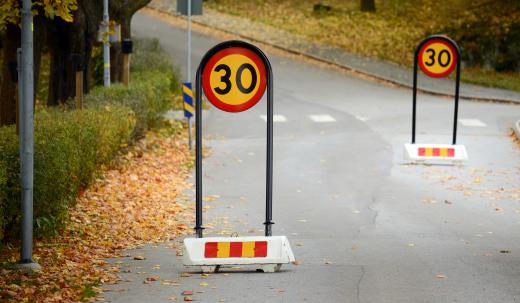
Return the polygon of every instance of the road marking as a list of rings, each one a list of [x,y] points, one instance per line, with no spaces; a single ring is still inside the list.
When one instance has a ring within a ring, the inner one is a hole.
[[[365,122],[370,119],[368,117],[360,116],[355,116],[355,118],[363,122]]]
[[[487,125],[480,120],[478,119],[459,119],[459,122],[463,125],[469,127],[486,127]]]
[[[328,115],[324,114],[326,115],[310,115],[309,118],[315,122],[319,123],[323,123],[334,122],[336,121],[332,116]]]
[[[273,115],[273,122],[287,122],[287,120],[285,116],[281,115]],[[264,122],[267,122],[267,116],[265,115],[261,115],[260,118],[264,120]]]

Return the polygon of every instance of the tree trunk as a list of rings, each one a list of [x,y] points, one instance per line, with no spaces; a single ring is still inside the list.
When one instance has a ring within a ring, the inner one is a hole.
[[[361,11],[366,12],[375,12],[376,10],[375,4],[375,0],[361,0]]]
[[[9,62],[16,62],[17,58],[17,50],[20,46],[21,33],[19,27],[15,25],[8,25],[5,34],[5,44],[3,50],[2,82],[0,89],[0,126],[15,124],[16,122],[16,100],[17,96],[16,85],[11,79],[8,66]]]
[[[137,11],[152,1],[150,0],[119,0],[110,2],[111,18],[121,25],[121,39],[131,39],[131,20],[133,16]],[[121,43],[114,43],[111,47],[111,78],[115,82],[123,82],[123,55],[121,51]]]
[[[82,65],[85,79],[84,92],[88,92],[90,80],[89,77],[90,59],[93,46],[97,37],[97,32],[102,16],[102,5],[96,1],[82,0],[78,2],[78,9],[75,14],[73,23],[67,23],[59,18],[55,18],[50,27],[49,39],[48,43],[51,55],[51,68],[49,84],[49,94],[47,102],[50,106],[57,105],[66,101],[67,99],[75,97],[75,71],[72,60],[72,55],[76,54],[80,55]]]
[[[49,93],[47,103],[50,106],[55,106],[65,102],[68,98],[72,98],[74,95],[74,84],[75,76],[72,70],[71,57],[74,47],[77,42],[78,37],[72,27],[60,18],[56,18],[52,25],[49,36],[49,45],[51,57],[49,87]]]

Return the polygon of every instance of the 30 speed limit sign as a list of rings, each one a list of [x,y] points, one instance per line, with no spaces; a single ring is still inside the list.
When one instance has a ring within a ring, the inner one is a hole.
[[[418,52],[417,57],[420,69],[428,76],[436,78],[442,78],[447,76],[456,68],[458,57],[458,53],[455,46],[449,40],[438,38],[427,39]]]
[[[202,84],[205,95],[211,103],[220,109],[229,112],[239,112],[247,110],[259,102],[265,92],[267,80],[266,69],[263,61],[257,53],[250,49],[243,47],[237,45],[221,49],[212,54],[202,70]]]

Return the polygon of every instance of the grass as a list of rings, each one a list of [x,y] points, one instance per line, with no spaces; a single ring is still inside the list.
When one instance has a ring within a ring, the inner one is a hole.
[[[359,8],[359,0],[328,0],[320,2],[332,8],[329,10],[313,11],[314,4],[321,3],[317,0],[286,0],[282,1],[274,0],[251,0],[247,1],[233,0],[211,0],[207,2],[208,7],[228,14],[244,17],[279,28],[291,33],[305,37],[313,41],[342,48],[350,52],[370,57],[389,61],[411,67],[413,62],[413,52],[418,42],[430,34],[442,32],[444,25],[465,16],[466,8],[471,3],[466,0],[419,0],[415,1],[393,0],[376,1],[377,13],[362,13]],[[463,80],[469,82],[488,86],[520,91],[520,73],[499,73],[474,67],[463,70]]]

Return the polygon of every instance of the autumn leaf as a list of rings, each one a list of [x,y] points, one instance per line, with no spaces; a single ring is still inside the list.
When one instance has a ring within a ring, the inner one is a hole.
[[[135,248],[147,243],[154,243],[167,241],[190,232],[185,223],[178,222],[179,214],[191,221],[193,212],[177,202],[190,185],[186,180],[190,174],[187,164],[191,159],[187,146],[179,143],[185,141],[184,137],[176,135],[167,137],[157,132],[151,132],[143,139],[130,148],[128,154],[122,155],[119,164],[108,169],[78,198],[74,207],[69,210],[70,217],[68,223],[56,238],[47,240],[36,239],[34,247],[34,257],[44,269],[40,274],[33,276],[26,276],[19,272],[2,270],[0,282],[0,302],[80,302],[86,292],[94,299],[102,294],[103,289],[95,286],[101,283],[114,284],[121,280],[117,275],[121,270],[120,266],[106,263],[105,258],[127,257],[139,261],[146,260],[145,256],[140,255],[130,256],[122,256],[123,249]],[[16,261],[19,253],[17,248],[4,246],[1,252],[0,259]],[[142,282],[151,283],[159,280],[160,276],[149,276]],[[134,181],[132,176],[137,176],[139,181]],[[16,281],[26,281],[18,286]],[[123,264],[119,261],[115,264]]]

